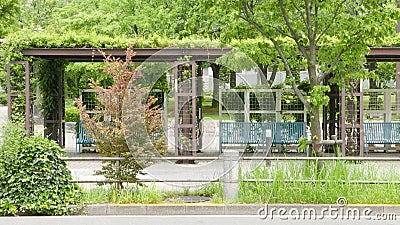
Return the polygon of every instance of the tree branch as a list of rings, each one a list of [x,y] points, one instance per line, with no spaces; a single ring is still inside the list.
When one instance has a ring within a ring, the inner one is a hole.
[[[294,91],[297,97],[299,97],[300,101],[304,104],[306,109],[310,109],[311,108],[311,104],[309,103],[301,92],[298,88],[297,84],[296,86],[295,78],[292,73],[288,62],[287,59],[284,54],[276,40],[274,38],[270,38],[271,42],[274,44],[275,48],[277,51],[283,62],[285,70],[286,70],[286,75],[290,77],[291,79],[291,84]]]
[[[314,24],[314,31],[313,38],[315,41],[318,31],[319,27],[318,18],[318,6],[317,4],[319,3],[315,2],[314,1],[315,6],[314,7],[314,15],[315,19]]]
[[[293,1],[291,2],[293,7],[300,13],[300,15],[302,18],[304,22],[305,23],[306,23],[306,19],[303,14],[301,9],[293,2],[295,1]]]
[[[326,76],[332,72],[333,68],[338,62],[341,57],[345,51],[345,49],[342,49],[336,56],[333,61],[329,68],[319,77],[318,78],[318,83],[319,83],[324,79],[325,79]],[[349,47],[351,47],[350,45]]]
[[[313,36],[314,36],[312,28],[312,21],[311,10],[310,1],[308,0],[304,0],[305,5],[306,19],[305,23],[308,35],[308,37],[310,41],[313,40]]]
[[[249,14],[249,11],[252,15],[253,14],[251,10],[249,8],[248,4],[243,3],[242,9],[244,16],[239,15],[239,17],[243,19],[248,22],[254,26],[260,31],[260,29],[262,29],[260,25],[252,19],[251,18]],[[294,39],[294,37],[289,34],[285,32],[281,29],[277,27],[273,26],[269,24],[264,24],[269,27],[270,27],[275,30],[282,35],[288,37],[292,39]],[[265,36],[266,31],[262,32]]]
[[[244,16],[239,15],[239,17],[246,21],[252,25],[263,35],[268,38],[270,38],[270,35],[266,32],[265,31],[258,23],[251,19],[250,19],[247,11],[244,7],[243,10],[242,10],[244,14]]]
[[[301,102],[305,105],[306,109],[310,109],[311,108],[311,104],[309,103],[301,92],[296,85],[294,77],[292,73],[288,62],[287,59],[283,53],[283,52],[276,40],[267,33],[258,23],[251,19],[250,18],[247,7],[244,4],[242,9],[244,16],[239,15],[243,19],[252,25],[263,35],[269,39],[270,39],[282,60],[283,61],[287,76],[289,76],[292,80],[291,84],[296,96],[298,96]],[[286,11],[283,6],[282,0],[278,0],[281,4],[281,11],[282,9],[284,13],[285,22],[290,24],[288,26],[291,31],[292,35],[294,35],[293,39],[294,39],[303,55],[307,58],[306,51],[304,47],[299,44],[298,39],[299,41],[297,34],[294,30],[289,21],[287,17]]]
[[[356,43],[352,43],[348,45],[347,44],[346,48],[341,49],[341,50],[336,56],[330,66],[318,79],[318,81],[322,81],[328,74],[332,72],[333,68],[338,62],[343,54],[355,44]],[[353,36],[354,36],[353,40],[360,40],[361,37],[357,36],[361,34],[361,31],[357,31]]]
[[[300,51],[307,60],[310,60],[310,58],[308,54],[307,53],[306,49],[301,45],[299,41],[299,37],[295,30],[294,29],[288,17],[288,16],[287,12],[283,3],[283,0],[279,0],[279,3],[283,18],[284,18],[286,24],[290,31],[291,35],[296,43]]]
[[[318,36],[316,40],[316,43],[318,43],[321,37],[329,30],[339,14],[339,10],[341,6],[345,3],[346,0],[342,0],[335,9],[333,15],[333,16],[330,23],[328,23],[328,24],[325,28]]]

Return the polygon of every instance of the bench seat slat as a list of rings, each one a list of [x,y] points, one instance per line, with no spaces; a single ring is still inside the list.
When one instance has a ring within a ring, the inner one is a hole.
[[[221,144],[261,144],[265,143],[266,135],[266,130],[271,130],[272,136],[272,144],[297,144],[299,139],[302,137],[306,137],[305,122],[221,122],[220,127],[220,140]]]
[[[367,122],[369,123],[364,123],[364,131],[365,143],[368,144],[400,144],[400,123],[398,122]]]

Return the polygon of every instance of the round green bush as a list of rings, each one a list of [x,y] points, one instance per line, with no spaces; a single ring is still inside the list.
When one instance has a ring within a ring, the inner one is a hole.
[[[26,138],[23,131],[19,126],[3,129],[3,132],[8,134],[4,138],[0,150],[0,215],[61,215],[73,213],[72,205],[79,204],[80,198],[80,188],[75,184],[71,183],[72,178],[70,170],[66,167],[66,163],[59,158],[65,154],[60,147],[54,142],[41,137],[34,137]]]
[[[65,121],[68,122],[78,122],[80,121],[80,117],[78,109],[75,107],[66,107],[65,110],[66,118],[65,116]]]

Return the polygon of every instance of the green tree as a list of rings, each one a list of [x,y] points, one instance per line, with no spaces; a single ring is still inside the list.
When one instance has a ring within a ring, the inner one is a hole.
[[[13,31],[17,25],[17,15],[19,14],[20,10],[20,1],[18,0],[2,0],[0,4],[0,38],[4,37],[9,33]]]
[[[58,8],[61,8],[69,2],[66,0],[20,0],[21,8],[21,13],[19,14],[19,18],[20,28],[25,29],[32,29],[38,31],[45,29],[51,22],[51,18]]]
[[[66,33],[72,31],[76,31],[97,34],[107,35],[111,37],[132,35],[133,32],[131,24],[133,21],[131,14],[132,7],[129,1],[125,0],[119,1],[83,0],[74,0],[61,7],[57,7],[51,18],[51,23],[47,28],[47,29],[56,31],[60,33]]]
[[[103,169],[98,173],[102,174],[107,178],[120,180],[119,187],[122,187],[122,182],[127,180],[137,182],[137,174],[141,172],[142,166],[146,165],[147,161],[140,161],[143,158],[151,157],[150,153],[162,154],[166,153],[165,139],[164,135],[158,135],[157,139],[149,140],[148,136],[153,137],[161,132],[162,124],[161,113],[159,108],[153,106],[156,100],[151,97],[147,104],[143,104],[149,89],[137,83],[141,76],[135,65],[131,60],[134,55],[133,50],[127,49],[125,60],[120,59],[116,59],[111,56],[105,58],[105,64],[103,71],[112,77],[113,84],[105,88],[100,85],[98,81],[92,80],[91,87],[95,90],[99,104],[96,109],[101,112],[89,115],[80,99],[76,99],[79,111],[89,135],[94,138],[101,154],[117,157],[123,157],[125,160],[119,161],[104,162]]]
[[[220,15],[220,19],[225,20],[227,25],[225,37],[230,37],[243,34],[245,39],[251,35],[263,37],[271,41],[283,64],[287,76],[291,81],[291,85],[296,94],[311,113],[311,133],[313,142],[317,144],[321,141],[320,107],[329,102],[324,93],[330,89],[321,85],[323,81],[329,74],[334,74],[336,82],[349,81],[351,77],[356,79],[365,76],[363,69],[359,62],[365,61],[364,54],[368,52],[368,46],[380,44],[385,36],[394,34],[398,15],[396,7],[396,0],[384,1],[366,0],[362,1],[344,0],[328,0],[324,1],[308,0],[299,1],[295,0],[277,0],[265,1],[243,0],[210,0],[205,3],[213,14],[210,18],[215,18],[215,15]],[[307,95],[300,92],[292,69],[302,65],[308,72],[311,90]],[[319,153],[321,148],[314,148],[315,153]],[[250,31],[244,34],[243,31]]]

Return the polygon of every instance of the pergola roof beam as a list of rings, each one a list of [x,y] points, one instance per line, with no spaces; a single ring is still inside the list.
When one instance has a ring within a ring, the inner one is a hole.
[[[135,62],[142,62],[148,60],[162,62],[169,62],[178,61],[183,58],[187,58],[189,55],[189,60],[194,61],[202,61],[207,60],[212,61],[230,51],[232,49],[216,49],[190,48],[167,48],[163,49],[155,48],[134,48],[135,55],[131,60]],[[106,49],[84,48],[32,48],[23,50],[23,55],[50,60],[63,59],[73,62],[101,62],[104,58],[101,52],[103,52],[107,55],[111,55],[118,58],[124,58],[126,55],[126,49]]]

